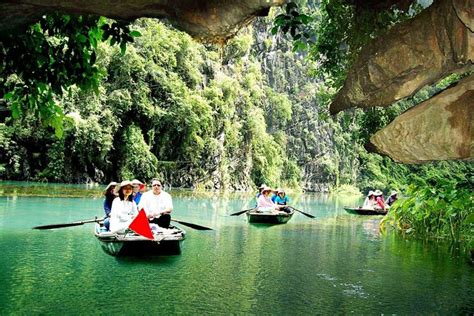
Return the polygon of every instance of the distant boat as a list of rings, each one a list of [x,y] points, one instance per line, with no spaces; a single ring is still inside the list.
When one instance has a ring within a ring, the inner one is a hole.
[[[119,234],[103,231],[103,227],[98,222],[95,227],[94,235],[99,240],[102,250],[111,256],[145,256],[168,255],[176,255],[181,253],[181,245],[185,237],[186,232],[178,227],[172,226],[168,229],[166,229],[154,233],[155,240],[151,240],[132,232],[125,234]]]
[[[278,224],[282,224],[286,223],[291,219],[294,214],[294,210],[292,209],[290,213],[279,211],[281,212],[275,213],[267,213],[259,212],[255,209],[246,212],[247,217],[249,222],[252,223],[259,223]]]
[[[344,207],[344,210],[349,213],[351,214],[364,215],[383,215],[387,214],[388,210],[376,209],[369,208],[355,207]]]

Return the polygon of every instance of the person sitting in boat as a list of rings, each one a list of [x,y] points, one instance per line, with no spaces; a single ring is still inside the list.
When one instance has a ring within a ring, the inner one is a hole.
[[[257,192],[256,197],[257,201],[258,199],[262,194],[262,192],[263,188],[268,187],[264,184],[262,184],[258,189],[258,194]]]
[[[276,191],[276,193],[277,193],[275,198],[274,203],[281,206],[279,211],[283,211],[289,213],[291,212],[290,208],[285,205],[288,205],[290,201],[290,200],[288,196],[287,196],[285,192],[282,188],[278,188]]]
[[[115,189],[118,183],[113,181],[109,183],[104,192],[105,199],[103,205],[105,215],[104,220],[104,226],[108,231],[110,227],[110,216],[113,200],[116,198]]]
[[[375,209],[378,209],[385,210],[385,204],[383,194],[383,192],[379,190],[376,190],[374,193],[376,203],[374,206]]]
[[[122,233],[126,231],[132,220],[138,213],[137,206],[133,199],[133,186],[130,181],[126,180],[121,182],[119,186],[117,186],[116,191],[118,192],[118,196],[113,200],[110,219],[110,231],[117,233]]]
[[[169,228],[170,223],[171,219],[171,214],[173,207],[172,199],[170,194],[162,190],[162,185],[161,181],[157,179],[152,179],[152,190],[144,193],[141,198],[139,205],[139,210],[144,209],[147,215],[150,222],[158,225],[163,228]]]
[[[136,179],[134,179],[133,181],[132,179],[133,191],[133,198],[136,204],[138,205],[142,194],[140,191],[140,185],[142,185],[144,184],[140,181]]]
[[[256,203],[255,205],[257,208],[258,203],[258,199],[262,194],[262,189],[266,187],[265,183],[264,185],[263,183],[262,186],[261,184],[259,188],[258,186],[258,191],[255,198],[256,199]]]
[[[278,195],[278,194],[277,190],[273,190],[271,193],[271,198],[272,202],[276,204],[276,199]]]
[[[376,204],[376,200],[375,198],[374,191],[370,190],[368,193],[363,205],[363,208],[368,209],[374,209]]]
[[[272,189],[268,187],[264,187],[262,190],[262,193],[257,200],[257,211],[262,212],[272,213],[278,211],[280,207],[271,201],[270,194],[272,191]]]
[[[146,191],[147,193],[147,185],[148,184],[144,183],[140,185],[139,186],[140,200],[141,198],[141,197]],[[137,205],[139,204],[139,200],[138,203],[136,200]]]
[[[398,200],[398,192],[396,191],[391,191],[391,193],[390,195],[385,202],[386,206],[392,206],[393,203],[397,200]]]

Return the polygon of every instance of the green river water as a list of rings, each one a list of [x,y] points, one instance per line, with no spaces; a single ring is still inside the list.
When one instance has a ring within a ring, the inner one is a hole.
[[[324,195],[304,194],[295,199],[294,207],[317,216],[313,221],[298,212],[287,224],[274,226],[249,224],[244,215],[232,217],[226,215],[252,206],[251,195],[194,194],[190,192],[171,190],[175,210],[172,215],[181,220],[212,227],[214,231],[198,231],[182,226],[188,233],[180,256],[137,258],[115,258],[104,253],[93,235],[93,224],[53,230],[31,230],[33,226],[87,219],[102,215],[102,201],[99,188],[68,185],[37,185],[21,183],[0,182],[0,315],[27,315],[48,314],[56,315],[125,314],[259,314],[298,315],[335,314],[472,314],[474,310],[474,268],[465,255],[440,244],[404,239],[392,233],[380,234],[378,226],[381,217],[349,215],[342,209],[343,205],[358,204],[358,198],[335,199]]]

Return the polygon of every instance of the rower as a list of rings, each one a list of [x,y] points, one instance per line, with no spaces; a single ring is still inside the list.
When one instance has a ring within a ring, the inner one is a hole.
[[[287,196],[285,192],[282,188],[278,188],[276,191],[276,196],[274,201],[276,205],[281,205],[280,211],[285,211],[283,212],[290,213],[291,211],[291,209],[285,205],[288,205],[290,201],[288,196]]]
[[[258,199],[262,193],[263,188],[267,187],[266,184],[262,184],[262,186],[261,184],[259,188],[258,186],[258,191],[256,195],[256,199],[258,200]]]
[[[397,200],[398,200],[398,192],[396,191],[391,191],[391,193],[389,197],[387,199],[385,203],[386,205],[391,206],[392,206],[393,203]]]
[[[116,192],[115,194],[115,189],[118,183],[113,181],[108,184],[108,185],[104,191],[105,200],[104,201],[103,206],[105,215],[104,220],[104,228],[108,231],[110,227],[110,215],[112,207],[112,203],[113,201],[117,196]]]

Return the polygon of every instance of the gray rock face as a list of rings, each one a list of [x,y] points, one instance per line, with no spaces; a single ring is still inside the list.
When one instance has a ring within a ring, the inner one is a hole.
[[[474,153],[474,74],[461,81],[455,86],[448,89],[428,100],[410,109],[398,117],[386,127],[371,137],[371,141],[377,152],[388,155],[398,162],[409,163],[421,163],[432,160],[434,156],[440,160],[450,160],[454,159],[463,160],[473,159]]]
[[[269,32],[271,20],[258,19],[253,25],[253,33],[254,41],[251,54],[260,61],[262,74],[269,86],[277,92],[284,94],[292,101],[292,123],[285,131],[287,138],[287,148],[290,158],[296,161],[301,169],[302,178],[301,187],[305,192],[328,192],[330,187],[335,181],[332,173],[327,171],[327,166],[319,160],[322,156],[329,157],[333,156],[333,136],[334,132],[328,124],[315,118],[320,110],[315,92],[319,86],[317,79],[311,78],[307,71],[308,66],[304,61],[303,56],[291,52],[292,41],[288,38],[280,36],[274,36]],[[267,129],[271,131],[274,127],[268,124]],[[267,47],[264,43],[271,43]]]
[[[267,15],[269,7],[281,5],[287,1],[283,0],[243,0],[239,1],[223,0],[197,0],[193,1],[183,0],[153,0],[119,1],[105,0],[101,1],[85,0],[66,0],[62,1],[48,0],[36,0],[26,1],[20,0],[18,1],[1,1],[0,6],[0,30],[4,32],[34,22],[39,16],[52,11],[58,11],[70,14],[86,14],[99,15],[122,20],[133,20],[140,17],[166,18],[176,27],[203,41],[216,42],[222,42],[233,36],[241,27],[252,21],[255,16]]]

